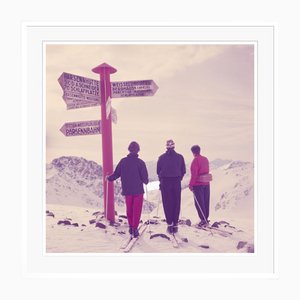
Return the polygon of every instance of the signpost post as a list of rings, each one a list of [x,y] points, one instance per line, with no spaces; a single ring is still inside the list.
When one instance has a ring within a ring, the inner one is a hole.
[[[118,82],[110,82],[110,75],[118,71],[108,64],[104,63],[92,69],[92,71],[100,75],[100,82],[96,80],[68,73],[63,72],[58,80],[64,92],[63,99],[67,105],[67,109],[76,109],[101,105],[101,120],[83,121],[65,123],[60,129],[63,134],[68,137],[85,135],[102,134],[103,187],[104,193],[104,208],[106,219],[111,222],[115,222],[114,197],[114,187],[113,182],[106,181],[106,176],[113,173],[112,129],[111,104],[111,98],[134,97],[153,96],[158,88],[153,80],[128,81]]]
[[[106,181],[106,176],[107,176],[113,173],[113,162],[112,139],[112,130],[111,113],[107,114],[107,108],[108,110],[107,102],[111,97],[111,90],[110,75],[116,72],[117,70],[107,64],[104,63],[92,69],[92,71],[100,75],[100,83],[101,105],[102,144],[103,175],[104,197],[104,201],[105,213],[106,217],[109,221],[114,222],[115,218],[114,201],[114,187],[113,182]]]

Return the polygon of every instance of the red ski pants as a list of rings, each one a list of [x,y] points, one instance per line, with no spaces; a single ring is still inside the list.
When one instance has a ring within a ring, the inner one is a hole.
[[[143,194],[139,194],[137,195],[127,195],[125,196],[126,204],[126,209],[129,226],[135,229],[138,228],[138,227],[140,220],[142,210],[143,202]]]

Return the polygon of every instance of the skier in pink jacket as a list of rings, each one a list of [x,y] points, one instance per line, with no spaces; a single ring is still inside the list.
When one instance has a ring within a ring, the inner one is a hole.
[[[194,158],[191,164],[191,178],[189,184],[189,188],[194,194],[195,206],[197,210],[200,220],[199,227],[203,226],[208,225],[209,220],[208,219],[209,215],[210,195],[210,185],[209,181],[205,181],[201,179],[201,175],[209,174],[209,163],[208,159],[204,156],[200,155],[201,148],[197,145],[193,145],[191,149],[194,156]]]

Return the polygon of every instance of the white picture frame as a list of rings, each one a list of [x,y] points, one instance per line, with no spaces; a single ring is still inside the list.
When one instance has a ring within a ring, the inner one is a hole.
[[[53,24],[23,23],[23,75],[23,135],[26,143],[23,155],[23,163],[26,170],[23,174],[23,251],[24,274],[57,277],[71,276],[100,277],[132,276],[147,277],[203,277],[207,278],[216,277],[233,278],[231,277],[272,278],[278,275],[276,235],[276,205],[274,195],[274,33],[275,29],[274,25],[258,26],[129,26],[91,24]],[[44,253],[44,208],[42,199],[44,194],[45,151],[44,116],[43,98],[45,89],[43,77],[44,60],[43,42],[89,42],[93,41],[104,42],[133,41],[181,41],[232,42],[241,43],[250,42],[255,44],[257,57],[256,64],[257,83],[256,88],[255,160],[256,206],[256,250],[254,254],[206,254],[196,255],[187,253],[182,255],[138,254],[121,255],[115,254],[64,254],[48,255]]]

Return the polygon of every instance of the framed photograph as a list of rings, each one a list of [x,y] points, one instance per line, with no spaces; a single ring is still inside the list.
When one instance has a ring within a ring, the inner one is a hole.
[[[83,274],[94,277],[136,275],[143,276],[242,277],[275,277],[277,273],[274,186],[274,26],[132,26],[72,24],[68,25],[53,24],[45,25],[25,23],[23,27],[24,99],[27,109],[23,125],[26,142],[26,196],[23,200],[24,216],[25,269],[28,274],[47,274],[54,275]]]

